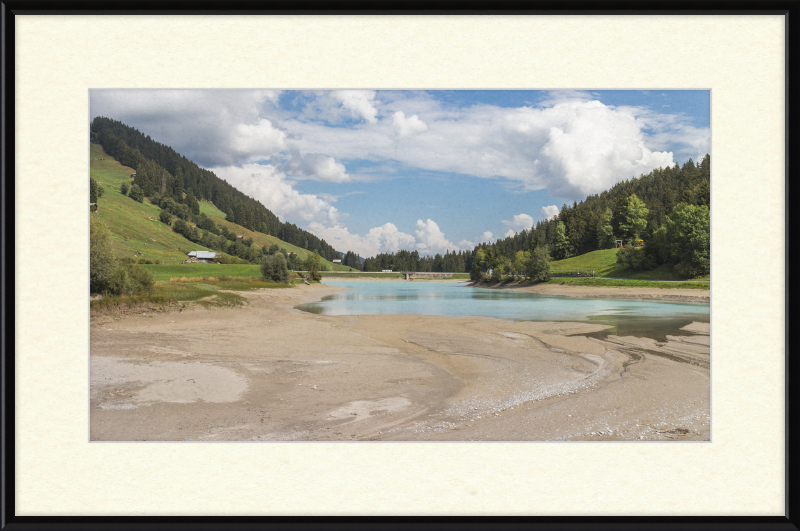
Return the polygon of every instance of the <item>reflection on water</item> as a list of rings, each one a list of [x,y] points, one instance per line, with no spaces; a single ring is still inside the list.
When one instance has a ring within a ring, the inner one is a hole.
[[[463,283],[363,282],[325,281],[325,283],[354,290],[327,296],[322,301],[298,305],[297,309],[317,314],[338,315],[383,314],[405,314],[471,316],[482,316],[513,320],[572,321],[609,324],[615,327],[592,335],[601,338],[611,334],[653,338],[659,341],[666,341],[666,335],[685,335],[679,328],[694,321],[709,322],[710,310],[709,304],[676,303],[611,299],[587,299],[545,296],[508,290],[497,290],[468,287]]]

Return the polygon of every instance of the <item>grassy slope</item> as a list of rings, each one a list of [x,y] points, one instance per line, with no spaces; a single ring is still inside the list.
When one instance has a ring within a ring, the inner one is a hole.
[[[98,210],[96,214],[92,214],[105,222],[111,230],[113,247],[117,258],[134,257],[135,251],[141,253],[143,258],[165,262],[178,263],[186,258],[186,254],[193,250],[210,250],[184,238],[159,221],[160,209],[145,199],[144,203],[139,203],[121,194],[119,186],[123,183],[131,184],[130,174],[135,170],[124,166],[107,155],[99,144],[91,144],[90,175],[106,189],[103,196],[98,199]]]
[[[650,271],[638,272],[632,272],[626,266],[622,266],[616,263],[617,249],[595,251],[563,260],[551,262],[553,270],[572,270],[579,269],[596,271],[596,277],[613,277],[644,280],[686,280],[686,278],[677,274],[670,265],[662,265]],[[708,280],[709,276],[699,278],[699,280]]]
[[[262,233],[251,231],[243,227],[225,220],[225,214],[208,201],[200,201],[200,211],[210,218],[220,227],[225,227],[234,232],[238,235],[242,235],[246,238],[253,238],[254,244],[260,247],[276,244],[287,252],[296,253],[302,261],[312,252],[293,245],[283,241],[274,236],[266,235]],[[334,264],[328,260],[322,259],[322,263],[331,270],[348,271],[349,268],[338,264]]]
[[[153,261],[158,260],[164,263],[178,264],[185,259],[188,252],[195,250],[212,250],[194,243],[175,233],[167,226],[159,221],[160,209],[145,199],[143,203],[139,203],[121,194],[119,186],[123,183],[133,184],[130,176],[135,170],[124,166],[106,154],[99,144],[90,144],[90,166],[91,176],[105,188],[105,193],[98,201],[98,213],[94,214],[104,221],[111,228],[114,251],[118,257],[133,257],[136,252],[142,253],[141,257]],[[275,244],[289,252],[297,253],[302,260],[311,252],[282,241],[276,237],[254,232],[233,223],[225,221],[225,215],[211,203],[203,201],[199,203],[201,210],[217,224],[228,228],[237,234],[252,238],[259,247]],[[346,271],[350,268],[323,259],[322,263],[332,270]],[[231,273],[219,273],[226,276],[250,276]]]

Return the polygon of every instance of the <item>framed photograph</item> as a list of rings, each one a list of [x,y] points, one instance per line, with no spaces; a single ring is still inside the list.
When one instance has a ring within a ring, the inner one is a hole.
[[[791,116],[789,16],[796,18],[796,2],[773,11],[707,12],[384,15],[87,13],[5,12],[6,140],[7,236],[16,245],[3,266],[14,279],[16,320],[4,353],[6,414],[5,517],[10,526],[56,521],[102,524],[105,517],[214,525],[281,518],[515,518],[558,526],[590,522],[790,525],[789,441],[786,330],[786,189]]]

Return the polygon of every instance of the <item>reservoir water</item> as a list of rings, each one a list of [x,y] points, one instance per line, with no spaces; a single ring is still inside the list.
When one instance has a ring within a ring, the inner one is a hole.
[[[326,296],[321,301],[298,305],[297,309],[317,314],[336,315],[405,314],[467,316],[480,316],[514,320],[592,322],[613,325],[613,329],[605,330],[603,334],[632,335],[663,340],[665,334],[679,335],[678,328],[694,321],[710,322],[710,304],[680,303],[610,299],[591,299],[549,296],[505,290],[467,287],[465,282],[353,282],[324,280],[325,284],[353,290]]]

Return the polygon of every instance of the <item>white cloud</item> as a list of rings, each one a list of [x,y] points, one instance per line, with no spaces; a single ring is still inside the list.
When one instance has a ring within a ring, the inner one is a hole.
[[[515,235],[517,233],[512,229],[508,229],[505,234],[504,237],[507,238]]]
[[[517,232],[524,230],[529,229],[534,226],[534,218],[528,214],[522,213],[517,215],[513,216],[512,220],[503,220],[502,222],[513,229],[516,229]]]
[[[432,219],[427,219],[424,223],[421,219],[416,222],[419,229],[415,231],[417,239],[417,247],[422,254],[434,254],[438,253],[443,254],[448,250],[453,250],[457,247],[453,243],[447,240],[437,224]]]
[[[426,131],[429,127],[415,114],[408,118],[405,117],[405,113],[402,111],[396,111],[393,116],[393,124],[400,136],[405,137],[415,133]]]
[[[214,173],[247,195],[257,200],[281,218],[301,219],[307,222],[319,222],[336,225],[341,215],[330,203],[314,195],[301,193],[294,189],[286,180],[286,176],[271,165],[246,164],[240,167],[231,166],[211,169]]]
[[[402,249],[415,249],[415,240],[414,236],[399,231],[393,223],[386,223],[382,226],[371,228],[365,236],[350,233],[346,226],[339,224],[328,226],[318,222],[313,222],[309,224],[309,230],[324,239],[335,248],[342,251],[352,250],[363,257],[373,256],[379,253],[392,253]]]
[[[542,220],[548,220],[558,215],[560,209],[555,205],[551,205],[549,206],[545,206],[541,208],[540,213]]]
[[[709,147],[710,130],[691,127],[682,116],[657,114],[645,108],[608,106],[582,93],[554,94],[549,106],[510,108],[480,105],[459,109],[448,108],[427,96],[400,97],[381,99],[381,110],[392,115],[393,120],[382,120],[370,127],[334,128],[307,121],[288,120],[282,124],[293,134],[295,146],[304,151],[318,151],[340,159],[394,160],[417,169],[457,173],[485,178],[505,178],[525,190],[547,189],[551,195],[569,200],[578,200],[607,189],[622,180],[648,173],[653,169],[674,164],[673,154],[667,147],[678,146],[695,154]],[[425,135],[413,134],[410,123],[415,115],[420,120],[417,129],[426,126]]]
[[[318,153],[312,153],[301,156],[299,152],[295,151],[292,155],[284,164],[282,168],[284,172],[295,177],[304,178],[326,182],[348,182],[352,179],[346,172],[344,165],[340,163],[336,162],[334,158]]]
[[[483,233],[482,236],[483,241],[487,242],[491,242],[493,238],[493,236],[492,232],[488,231],[487,231]]]
[[[286,135],[283,131],[274,128],[270,120],[260,119],[256,124],[238,124],[233,128],[229,143],[230,150],[243,159],[249,161],[267,158],[288,148],[285,143]]]
[[[351,250],[364,257],[373,256],[379,253],[394,253],[401,249],[410,250],[416,250],[422,255],[443,254],[449,250],[467,249],[471,250],[475,245],[471,242],[463,239],[457,246],[447,239],[436,223],[430,219],[423,221],[419,219],[416,224],[419,230],[415,230],[415,235],[408,234],[400,231],[393,223],[387,223],[371,229],[363,236],[351,233],[344,224],[338,223],[331,225],[316,221],[309,224],[309,230],[323,238],[337,249],[343,251]]]
[[[90,117],[104,116],[121,121],[152,137],[159,142],[169,146],[182,155],[204,167],[236,165],[253,161],[286,148],[284,133],[269,114],[273,112],[281,91],[267,90],[114,89],[90,90]]]
[[[458,244],[458,248],[462,250],[471,250],[475,247],[475,243],[472,242],[467,240],[460,240]]]
[[[335,90],[329,94],[355,117],[360,117],[370,123],[377,123],[376,116],[378,112],[373,103],[376,93],[374,90]]]

